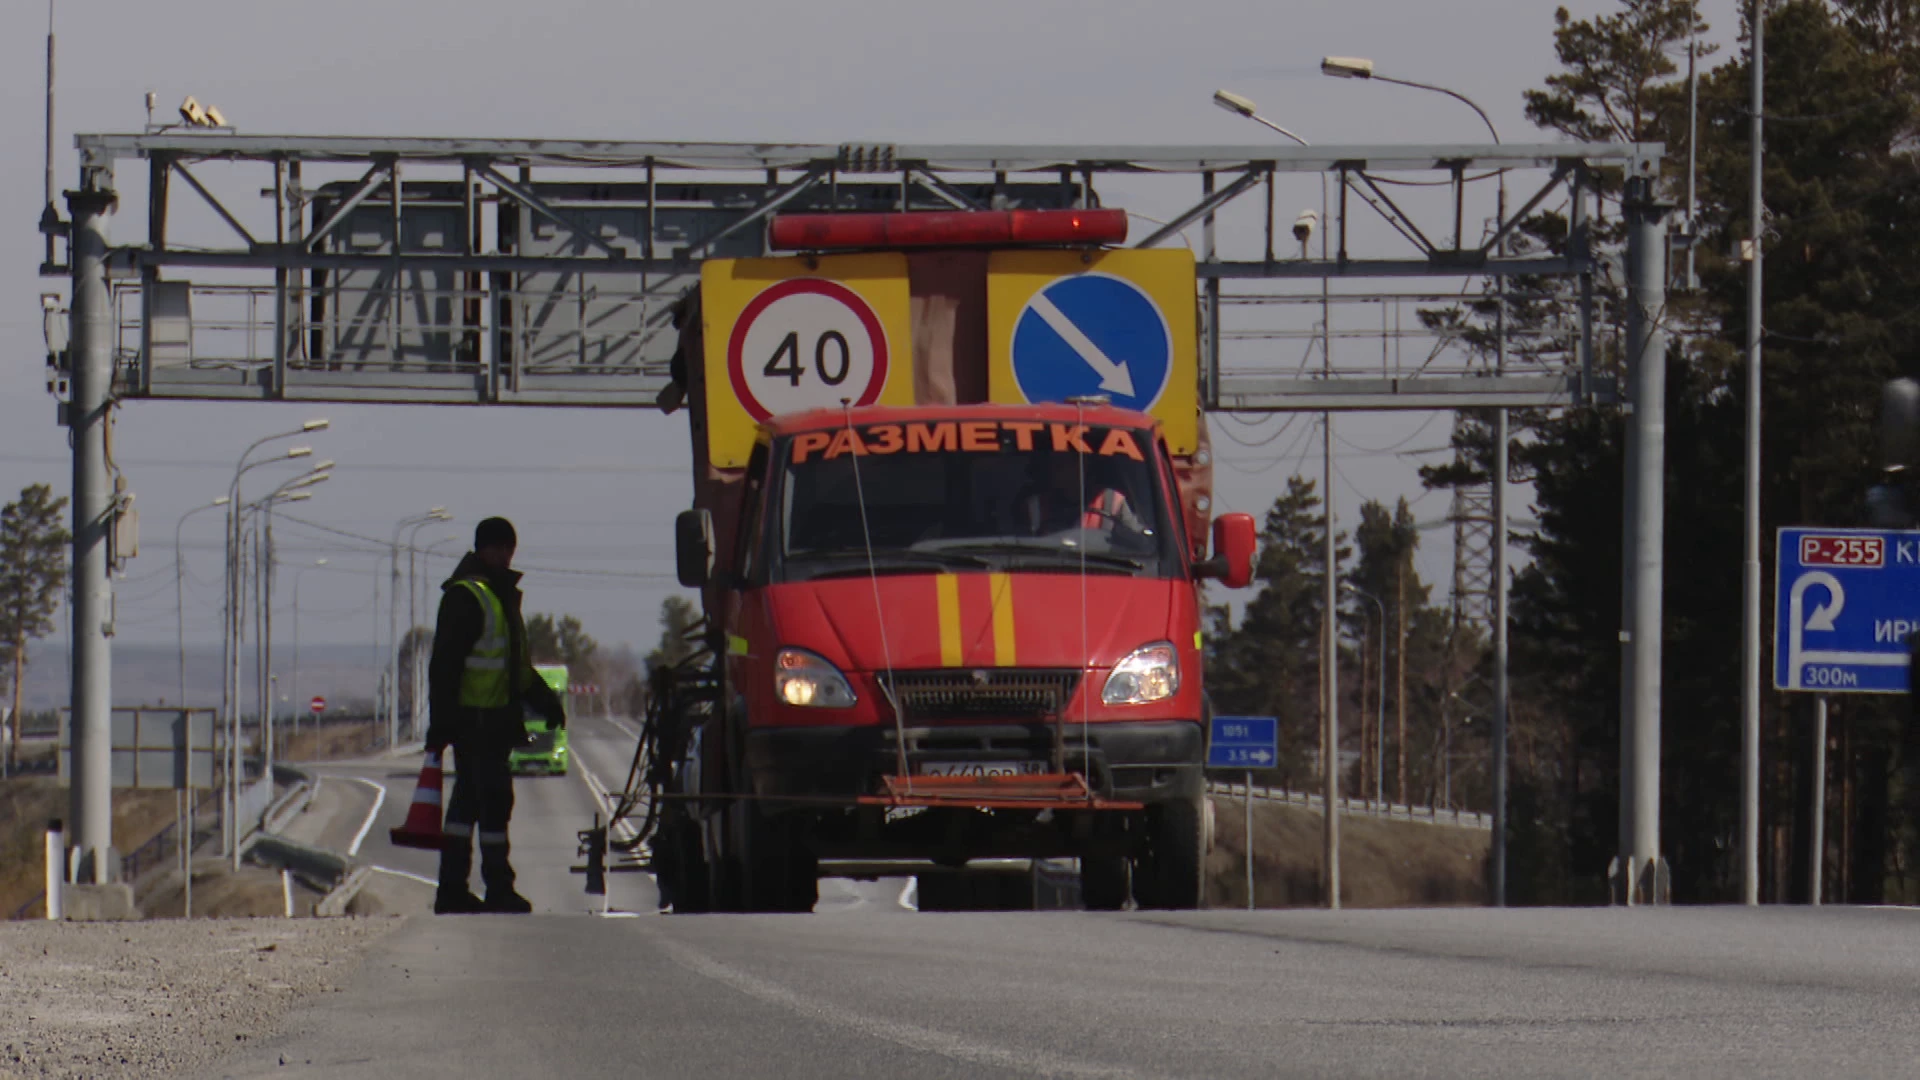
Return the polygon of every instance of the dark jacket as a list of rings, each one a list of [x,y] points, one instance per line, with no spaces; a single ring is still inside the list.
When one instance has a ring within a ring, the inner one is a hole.
[[[428,669],[430,722],[427,739],[428,745],[447,745],[479,735],[514,746],[524,740],[523,704],[555,723],[564,722],[564,709],[558,697],[534,670],[527,655],[519,572],[493,569],[469,552],[444,584]],[[473,592],[455,583],[468,579],[483,580],[505,606],[509,627],[510,707],[485,713],[461,707],[459,699],[466,659],[484,631],[485,613]]]

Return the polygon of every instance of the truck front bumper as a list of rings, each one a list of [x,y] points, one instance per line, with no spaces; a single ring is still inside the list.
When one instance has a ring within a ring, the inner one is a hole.
[[[1068,770],[1084,774],[1096,792],[1110,798],[1152,803],[1199,796],[1204,786],[1205,735],[1197,720],[1157,720],[1065,725],[1060,737]],[[752,728],[746,733],[746,761],[756,792],[764,796],[855,796],[877,792],[883,777],[898,773],[899,743],[891,726]],[[980,763],[1051,762],[1056,735],[1054,724],[993,722],[912,726],[904,730],[907,767],[916,774],[928,763]]]

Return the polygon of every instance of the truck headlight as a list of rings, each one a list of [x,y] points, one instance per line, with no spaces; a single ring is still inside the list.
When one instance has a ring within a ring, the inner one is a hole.
[[[1102,694],[1103,703],[1109,705],[1134,705],[1163,700],[1174,695],[1179,687],[1179,668],[1176,650],[1171,643],[1162,641],[1142,646],[1115,665],[1106,681]]]
[[[809,651],[796,648],[781,648],[776,656],[774,678],[777,696],[787,704],[801,707],[848,708],[856,704],[857,698],[844,676],[832,663]]]

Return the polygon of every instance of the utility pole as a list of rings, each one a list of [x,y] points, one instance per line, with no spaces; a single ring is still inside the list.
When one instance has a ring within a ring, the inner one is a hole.
[[[1742,902],[1750,906],[1759,904],[1759,800],[1761,681],[1761,512],[1762,334],[1763,270],[1764,40],[1765,7],[1762,0],[1753,0],[1751,7],[1750,201],[1749,212],[1750,251],[1747,272],[1748,304],[1746,323],[1747,381],[1745,397],[1745,512],[1744,516],[1741,783]]]
[[[1339,826],[1339,772],[1337,648],[1337,555],[1332,491],[1333,471],[1333,435],[1332,414],[1323,413],[1323,440],[1325,497],[1323,627],[1322,695],[1324,703],[1322,728],[1324,801],[1324,870],[1325,906],[1334,911],[1340,907]]]
[[[1406,677],[1406,645],[1407,639],[1406,588],[1407,566],[1411,552],[1397,549],[1396,654],[1396,722],[1397,726],[1396,743],[1397,786],[1399,804],[1409,806],[1406,743],[1407,738]]]
[[[1494,523],[1492,541],[1493,571],[1493,644],[1494,694],[1491,737],[1493,745],[1491,868],[1492,906],[1506,906],[1509,685],[1509,595],[1507,490],[1509,469],[1509,411],[1500,407],[1495,414],[1491,477]],[[1506,320],[1507,312],[1505,275],[1496,276],[1496,376],[1504,376],[1508,349]],[[1498,185],[1496,228],[1504,228],[1506,216],[1506,191],[1503,174]]]

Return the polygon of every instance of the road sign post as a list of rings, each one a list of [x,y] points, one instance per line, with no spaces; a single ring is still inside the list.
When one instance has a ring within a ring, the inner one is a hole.
[[[1254,840],[1252,805],[1253,769],[1271,767],[1277,760],[1277,717],[1213,716],[1209,736],[1208,768],[1240,768],[1245,770],[1247,909],[1255,907]]]

